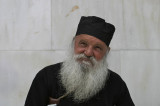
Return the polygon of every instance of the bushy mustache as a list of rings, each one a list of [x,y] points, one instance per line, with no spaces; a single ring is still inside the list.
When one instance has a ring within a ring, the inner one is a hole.
[[[82,62],[82,64],[85,64],[89,66],[93,66],[97,63],[96,59],[92,56],[87,56],[83,53],[76,55],[74,57],[75,60]]]

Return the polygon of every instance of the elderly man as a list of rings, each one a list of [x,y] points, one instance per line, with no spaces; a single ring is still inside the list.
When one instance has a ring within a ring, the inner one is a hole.
[[[46,67],[39,72],[34,79],[28,94],[25,104],[25,106],[46,106],[49,104],[57,104],[57,106],[134,106],[127,87],[125,83],[118,74],[112,71],[107,68],[106,58],[107,54],[110,50],[109,45],[115,31],[115,27],[110,23],[106,23],[104,19],[94,16],[84,17],[83,15],[78,26],[76,35],[73,40],[71,48],[69,50],[69,55],[67,59],[63,63],[59,63]]]

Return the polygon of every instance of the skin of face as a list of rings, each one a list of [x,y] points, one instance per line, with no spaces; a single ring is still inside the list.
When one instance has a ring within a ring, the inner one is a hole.
[[[110,49],[105,43],[97,38],[90,35],[84,34],[83,34],[76,36],[75,39],[74,53],[76,54],[80,54],[84,53],[87,57],[92,57],[92,56],[98,61],[100,61],[105,55],[107,51],[108,50]],[[85,60],[83,61],[90,61],[87,59],[80,59],[79,61]]]

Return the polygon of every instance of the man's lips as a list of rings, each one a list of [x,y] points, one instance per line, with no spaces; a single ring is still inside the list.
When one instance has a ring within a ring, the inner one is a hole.
[[[85,61],[91,63],[93,66],[93,62],[88,58],[79,58],[77,59],[80,63],[81,62]]]

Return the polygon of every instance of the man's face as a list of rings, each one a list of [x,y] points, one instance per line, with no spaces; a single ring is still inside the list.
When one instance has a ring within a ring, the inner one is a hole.
[[[75,102],[80,102],[85,101],[92,97],[104,87],[106,80],[108,76],[108,72],[106,58],[105,58],[107,54],[106,52],[108,48],[105,43],[98,39],[92,36],[81,34],[83,35],[78,35],[74,40],[74,47],[75,48],[70,48],[69,53],[67,60],[63,63],[61,70],[60,77],[61,75],[61,82],[66,89],[66,91],[72,94]],[[73,47],[73,45],[71,46],[72,47]]]
[[[98,61],[99,61],[105,56],[107,49],[109,49],[104,42],[100,40],[95,37],[85,34],[81,34],[81,35],[76,36],[75,40],[74,53],[77,54],[83,54],[88,57],[93,57]],[[80,62],[85,61],[89,62],[89,59],[87,58],[82,58],[78,60]]]

